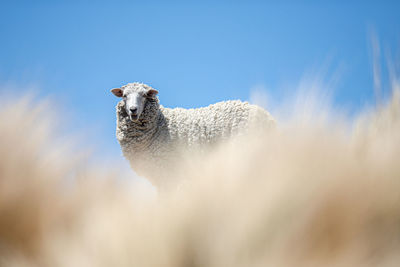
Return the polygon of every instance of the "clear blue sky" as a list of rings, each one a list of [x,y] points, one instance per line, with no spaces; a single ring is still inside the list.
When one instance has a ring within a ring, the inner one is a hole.
[[[248,99],[251,88],[264,86],[273,100],[278,101],[285,91],[289,94],[306,72],[318,72],[323,69],[327,79],[339,72],[339,81],[335,86],[334,103],[357,110],[373,99],[373,82],[370,37],[371,28],[376,32],[383,48],[399,53],[400,43],[400,1],[338,1],[334,4],[329,1],[293,1],[283,4],[279,1],[236,1],[230,2],[196,1],[148,1],[144,3],[115,1],[110,3],[86,1],[82,4],[75,1],[4,1],[0,2],[0,91],[11,85],[19,88],[17,97],[32,85],[40,88],[40,96],[51,95],[59,102],[70,125],[75,129],[88,132],[101,151],[113,157],[120,157],[120,151],[114,135],[115,129],[115,114],[114,107],[117,101],[109,92],[111,88],[120,86],[128,82],[139,81],[147,83],[158,89],[161,102],[166,107],[197,107],[228,99]]]

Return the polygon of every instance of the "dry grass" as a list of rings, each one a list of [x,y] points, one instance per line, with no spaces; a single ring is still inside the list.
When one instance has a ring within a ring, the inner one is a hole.
[[[182,163],[182,172],[188,181],[180,189],[154,201],[137,197],[128,183],[118,178],[118,173],[111,170],[107,173],[82,165],[74,152],[68,152],[68,145],[61,146],[51,128],[53,121],[47,114],[48,106],[25,100],[15,103],[3,103],[0,113],[0,266],[161,266],[165,267],[214,266],[398,266],[400,253],[400,100],[395,94],[386,106],[360,116],[350,131],[342,120],[304,120],[296,118],[274,132],[254,135],[223,145],[205,157]]]

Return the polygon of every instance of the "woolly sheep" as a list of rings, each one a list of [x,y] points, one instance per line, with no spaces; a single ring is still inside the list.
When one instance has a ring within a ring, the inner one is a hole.
[[[116,105],[117,121],[116,136],[123,153],[136,173],[149,179],[151,183],[160,189],[166,187],[173,176],[166,179],[167,174],[171,174],[175,164],[179,162],[178,158],[182,156],[181,152],[190,150],[195,151],[201,150],[219,141],[226,140],[231,137],[248,132],[252,126],[262,125],[268,128],[274,127],[275,123],[270,114],[258,106],[237,100],[221,102],[197,109],[167,108],[160,105],[157,97],[158,91],[145,84],[139,83],[130,83],[119,88],[115,88],[111,90],[114,95],[123,99]]]

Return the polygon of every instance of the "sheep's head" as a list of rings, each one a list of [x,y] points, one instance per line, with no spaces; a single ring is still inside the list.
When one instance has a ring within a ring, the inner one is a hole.
[[[147,85],[139,83],[130,83],[120,88],[115,88],[110,91],[117,97],[122,97],[125,105],[125,109],[131,121],[138,121],[143,111],[147,101],[155,99],[158,91]]]

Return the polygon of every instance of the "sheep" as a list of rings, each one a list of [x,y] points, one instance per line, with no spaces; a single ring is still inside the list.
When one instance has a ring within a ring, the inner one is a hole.
[[[203,150],[212,145],[235,136],[246,133],[251,129],[261,125],[272,129],[276,123],[268,112],[260,107],[239,100],[219,102],[205,107],[193,109],[175,108],[166,108],[159,104],[158,91],[148,85],[135,82],[110,90],[114,95],[123,99],[116,106],[117,119],[116,136],[125,158],[129,161],[132,168],[138,175],[146,177],[154,185],[158,188],[165,188],[174,175],[169,175],[169,179],[165,179],[166,174],[172,174],[172,170],[177,168],[174,164],[179,164],[179,158],[182,158],[182,152]]]

